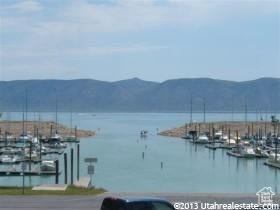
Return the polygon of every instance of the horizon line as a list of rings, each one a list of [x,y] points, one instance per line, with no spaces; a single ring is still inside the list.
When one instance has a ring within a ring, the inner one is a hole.
[[[167,81],[178,80],[215,80],[222,81],[239,83],[242,82],[254,81],[264,79],[280,79],[280,77],[262,77],[246,80],[238,81],[234,80],[222,79],[207,77],[184,77],[172,78],[161,81],[156,81],[143,79],[138,77],[133,77],[124,79],[109,81],[110,80],[105,80],[90,78],[78,78],[68,79],[52,78],[38,79],[40,78],[24,79],[4,80],[0,80],[0,82],[6,82],[25,81],[67,81],[86,80],[98,81],[103,82],[113,83],[117,82],[133,80],[138,80],[142,81],[158,83],[162,83]]]

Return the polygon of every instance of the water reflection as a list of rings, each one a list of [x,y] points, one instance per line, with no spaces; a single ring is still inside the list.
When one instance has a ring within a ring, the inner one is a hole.
[[[239,171],[239,169],[240,159],[238,158],[236,158],[236,170]]]
[[[278,176],[278,170],[276,169],[274,169],[275,173],[274,171],[274,179],[275,187],[274,192],[277,193],[278,193],[278,187],[279,181],[278,183],[278,178],[279,174]]]

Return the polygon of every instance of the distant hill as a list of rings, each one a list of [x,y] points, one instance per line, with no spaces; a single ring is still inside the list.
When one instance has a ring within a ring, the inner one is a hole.
[[[190,107],[190,94],[193,98],[193,110],[203,110],[203,98],[205,98],[206,106],[206,111],[230,111],[234,106],[234,110],[244,110],[245,102],[245,98],[247,98],[248,110],[280,110],[280,79],[276,78],[263,78],[255,80],[243,82],[238,82],[210,79],[206,78],[188,79],[180,79],[168,80],[161,83],[145,81],[136,78],[114,82],[107,82],[88,79],[66,80],[36,80],[0,81],[0,109],[5,110],[22,110],[25,102],[25,92],[27,92],[29,110],[38,111],[54,111],[57,97],[59,111],[68,111],[72,108],[73,111],[98,112],[102,111],[129,112],[153,112],[176,111],[189,111]]]

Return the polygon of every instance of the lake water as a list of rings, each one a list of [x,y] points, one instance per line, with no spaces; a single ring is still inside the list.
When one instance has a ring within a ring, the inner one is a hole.
[[[97,157],[98,161],[95,165],[95,173],[93,176],[93,182],[95,186],[104,188],[110,191],[119,192],[225,192],[254,193],[264,187],[271,187],[275,192],[279,192],[280,188],[280,170],[274,169],[263,165],[264,159],[238,159],[227,155],[225,150],[218,150],[214,151],[206,149],[203,145],[194,145],[187,141],[179,138],[164,137],[156,135],[158,129],[160,131],[173,127],[180,126],[189,121],[189,114],[183,113],[97,113],[96,115],[88,114],[73,114],[73,124],[83,129],[98,130],[97,135],[80,141],[81,153],[81,166],[80,176],[87,176],[87,165],[83,161],[85,157]],[[26,177],[26,181],[27,185],[36,185],[44,183],[54,183],[56,177]],[[233,119],[231,113],[207,113],[206,118],[207,121],[229,120]],[[22,177],[0,177],[0,185],[21,185]],[[62,112],[59,116],[59,122],[70,126],[70,115]],[[54,120],[54,114],[50,113],[45,113],[40,115],[42,120]],[[149,131],[148,138],[144,139],[139,139],[139,133],[142,128]],[[21,113],[13,113],[9,115],[4,114],[4,118],[16,119],[20,119]],[[68,170],[70,167],[70,157],[69,148],[74,147],[74,157],[76,157],[76,144],[68,145]],[[63,155],[60,158],[60,167],[62,171],[59,182],[64,183],[63,162]],[[196,113],[192,115],[194,121],[201,121],[204,115],[200,113]],[[244,120],[244,114],[234,113],[234,120]],[[256,120],[256,114],[248,114],[248,119]],[[29,119],[37,119],[38,115],[29,113]],[[144,151],[144,159],[141,157]],[[163,162],[163,168],[161,168],[161,162]],[[75,169],[74,177],[76,177]],[[70,176],[70,169],[68,173]]]

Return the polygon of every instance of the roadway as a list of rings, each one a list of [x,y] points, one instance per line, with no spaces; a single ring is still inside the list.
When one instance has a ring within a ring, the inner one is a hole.
[[[44,209],[49,210],[59,210],[63,209],[74,210],[99,210],[104,197],[109,196],[134,197],[156,197],[163,198],[171,202],[190,202],[227,203],[257,203],[257,196],[254,194],[235,194],[199,193],[108,193],[108,192],[101,195],[95,196],[0,196],[0,210],[10,210],[14,209],[29,210],[37,209],[42,210]],[[278,196],[274,196],[274,203],[280,203],[280,195],[276,195]]]

